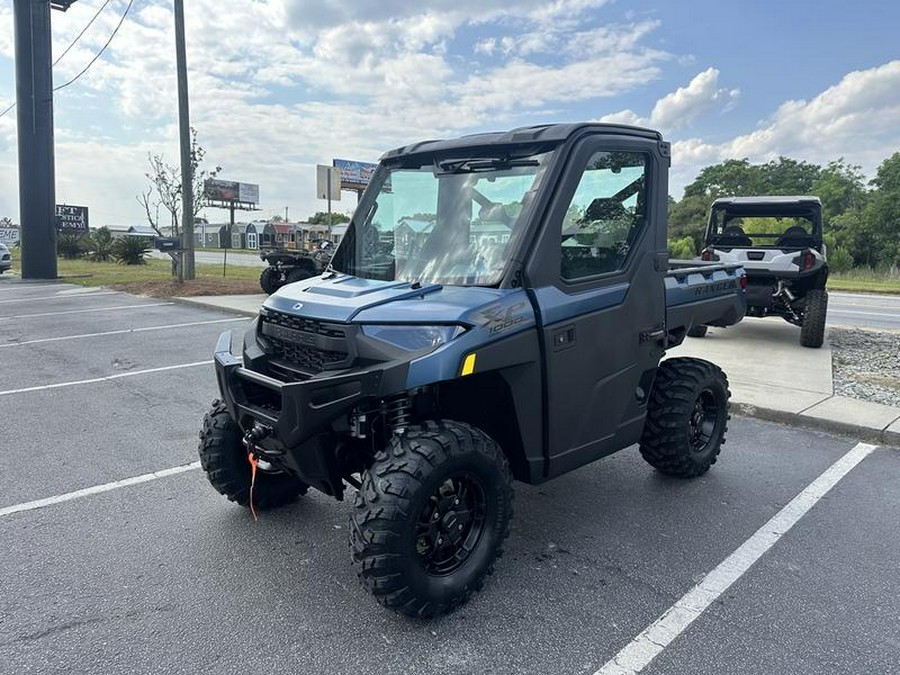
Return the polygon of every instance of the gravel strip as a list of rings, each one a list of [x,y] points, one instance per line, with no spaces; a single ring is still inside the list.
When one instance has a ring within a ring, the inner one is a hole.
[[[832,328],[828,334],[833,356],[833,368],[834,390],[836,394],[873,402],[900,407],[900,333],[881,332],[859,329],[844,329]]]

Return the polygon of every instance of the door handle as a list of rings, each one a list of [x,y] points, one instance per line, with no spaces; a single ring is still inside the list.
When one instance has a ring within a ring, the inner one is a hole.
[[[572,347],[576,340],[576,331],[574,325],[569,325],[556,330],[552,332],[553,351],[560,351]]]
[[[658,342],[664,344],[666,340],[667,336],[665,328],[654,328],[640,333],[640,343],[649,342]]]

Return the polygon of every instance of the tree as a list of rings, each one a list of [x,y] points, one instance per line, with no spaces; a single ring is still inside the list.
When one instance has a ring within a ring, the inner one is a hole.
[[[702,170],[695,180],[685,188],[684,196],[704,197],[709,203],[718,197],[735,196],[746,196],[762,194],[763,182],[759,166],[750,164],[749,159],[745,158],[740,160],[730,159],[719,164],[706,167]]]
[[[900,210],[896,207],[900,200],[900,151],[883,160],[876,173],[876,177],[869,183],[875,188],[864,211],[865,232],[871,238],[864,244],[874,251],[872,257],[875,264],[881,267],[892,267],[900,265]]]
[[[145,174],[150,184],[136,199],[143,206],[149,224],[159,236],[163,236],[163,225],[160,218],[161,210],[169,215],[169,225],[171,236],[181,238],[182,208],[182,186],[180,166],[169,165],[162,155],[147,154],[150,170]],[[197,130],[191,127],[190,169],[194,196],[193,205],[192,222],[196,222],[198,215],[204,204],[203,193],[206,180],[216,177],[221,170],[220,165],[209,171],[200,168],[207,151],[197,142]],[[171,254],[173,259],[173,276],[177,271],[177,254]]]
[[[689,235],[680,239],[668,239],[668,249],[670,258],[675,259],[685,260],[693,258],[696,254],[694,240]]]
[[[328,213],[319,211],[308,218],[306,222],[310,224],[327,225],[329,221],[328,218]],[[350,217],[344,213],[334,212],[331,215],[331,220],[332,224],[345,223],[350,221]]]
[[[821,172],[811,189],[812,194],[818,196],[822,202],[825,222],[850,210],[861,210],[864,206],[867,195],[865,185],[865,179],[860,166],[847,164],[843,157],[829,163]]]
[[[811,193],[814,184],[820,176],[822,171],[821,166],[781,156],[777,159],[758,166],[758,173],[761,184],[759,194],[776,195],[806,195]]]
[[[686,237],[690,237],[694,243],[695,250],[702,248],[709,208],[711,201],[708,197],[696,195],[690,196],[686,195],[682,200],[669,207],[669,225],[668,236],[674,240],[680,240]]]

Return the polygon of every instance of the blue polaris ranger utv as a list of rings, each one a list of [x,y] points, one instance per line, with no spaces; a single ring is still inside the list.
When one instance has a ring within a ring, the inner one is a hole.
[[[200,443],[201,463],[215,489],[240,505],[263,508],[289,503],[312,487],[340,500],[351,485],[355,501],[349,527],[351,560],[362,583],[385,607],[424,618],[452,611],[478,589],[500,553],[512,518],[513,479],[538,484],[636,443],[650,465],[665,474],[688,478],[703,475],[716,460],[727,428],[729,390],[725,375],[713,363],[691,358],[660,359],[696,325],[726,326],[740,321],[745,312],[744,273],[739,264],[668,261],[666,231],[669,146],[656,131],[594,123],[539,126],[411,145],[385,153],[328,268],[321,275],[282,287],[267,299],[241,344],[226,332],[216,347],[215,366],[221,395],[205,418]]]

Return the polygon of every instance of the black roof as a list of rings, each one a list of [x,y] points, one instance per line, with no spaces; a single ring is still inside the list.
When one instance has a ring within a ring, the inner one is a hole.
[[[754,196],[752,197],[732,197],[716,199],[712,204],[711,213],[725,213],[727,218],[756,217],[802,217],[809,218],[816,222],[821,220],[822,205],[818,197],[812,196]]]
[[[401,155],[450,151],[467,148],[518,145],[531,145],[539,143],[559,143],[582,131],[643,137],[651,140],[662,141],[662,136],[658,131],[627,125],[596,123],[568,123],[564,124],[552,124],[521,127],[508,131],[483,133],[464,136],[458,138],[422,141],[388,151],[380,158],[384,160]]]
[[[789,206],[817,206],[821,207],[821,202],[819,198],[815,196],[753,196],[751,197],[728,197],[716,199],[713,203],[713,207],[727,207],[731,206],[742,207],[763,207],[770,206],[774,207]]]

